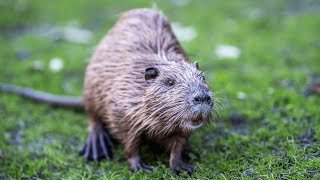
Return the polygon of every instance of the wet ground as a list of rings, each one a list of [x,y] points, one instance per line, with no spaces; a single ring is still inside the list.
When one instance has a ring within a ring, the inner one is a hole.
[[[206,72],[206,79],[215,93],[218,113],[213,122],[192,135],[190,142],[190,163],[198,165],[195,172],[191,177],[182,173],[183,178],[206,179],[320,179],[320,112],[319,108],[320,40],[320,3],[315,0],[298,1],[294,0],[276,1],[215,1],[167,0],[158,2],[158,8],[162,10],[174,24],[174,30],[192,61],[199,61],[200,69]],[[91,1],[58,1],[51,5],[44,1],[13,0],[15,1],[0,1],[0,82],[24,86],[52,93],[81,96],[84,70],[95,46],[116,20],[122,11],[139,7],[151,7],[151,3],[142,1],[109,2]],[[57,179],[65,178],[72,179],[87,178],[124,179],[179,179],[168,169],[168,156],[150,152],[150,148],[143,149],[143,158],[156,168],[153,173],[131,172],[128,168],[121,144],[114,149],[114,159],[110,161],[103,161],[98,165],[84,160],[76,154],[87,138],[87,119],[84,113],[56,108],[32,102],[16,96],[0,93],[0,179],[18,179],[22,178]]]

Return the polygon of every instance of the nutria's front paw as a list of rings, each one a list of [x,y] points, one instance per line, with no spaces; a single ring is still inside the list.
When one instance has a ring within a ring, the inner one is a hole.
[[[195,168],[195,166],[193,165],[187,164],[181,161],[179,161],[175,163],[170,163],[170,169],[176,173],[177,174],[178,174],[183,171],[187,171],[187,172],[190,176],[193,172]]]
[[[131,158],[129,160],[130,168],[132,171],[136,171],[141,170],[145,172],[151,172],[153,171],[153,167],[145,164],[141,159]]]

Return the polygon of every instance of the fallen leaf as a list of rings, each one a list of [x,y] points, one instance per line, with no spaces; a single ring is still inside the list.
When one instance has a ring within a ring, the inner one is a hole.
[[[56,58],[58,57],[51,59],[49,63],[49,67],[51,71],[56,72],[58,72],[62,70],[64,65],[63,66],[63,62],[61,58]]]
[[[215,50],[215,54],[218,58],[223,59],[236,59],[240,56],[241,52],[241,51],[238,47],[229,45],[218,45]]]
[[[245,100],[247,98],[247,94],[243,92],[241,92],[241,91],[237,93],[237,98],[241,100]]]
[[[183,41],[188,42],[192,40],[197,37],[197,33],[193,27],[191,26],[183,26],[181,23],[177,22],[173,22],[171,25],[174,33],[179,41]]]

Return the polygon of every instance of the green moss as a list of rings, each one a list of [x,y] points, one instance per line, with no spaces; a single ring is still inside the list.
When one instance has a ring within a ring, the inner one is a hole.
[[[194,27],[198,35],[193,41],[181,43],[193,59],[199,61],[200,68],[207,72],[207,79],[220,100],[223,107],[216,122],[192,135],[190,144],[192,149],[200,155],[191,154],[191,162],[197,165],[197,171],[190,177],[186,174],[180,175],[185,178],[204,179],[273,179],[278,178],[297,179],[320,179],[320,123],[319,96],[304,97],[303,93],[309,77],[312,73],[320,73],[319,35],[320,29],[320,5],[291,1],[192,1],[184,6],[178,6],[169,1],[158,1],[158,7],[163,10],[170,20]],[[109,2],[95,1],[58,0],[53,4],[38,0],[18,0],[0,3],[0,81],[60,94],[81,95],[84,69],[95,46],[116,20],[120,12],[137,7],[151,7],[151,3],[146,1]],[[0,150],[4,153],[4,157],[0,157],[0,178],[78,179],[82,178],[127,179],[178,179],[169,169],[167,156],[153,156],[147,149],[143,155],[155,168],[153,173],[131,172],[127,166],[122,146],[117,147],[114,151],[115,157],[113,161],[104,161],[98,166],[93,163],[86,163],[77,153],[87,137],[87,121],[84,113],[54,108],[47,105],[39,104],[12,95],[0,94]],[[49,37],[39,36],[34,30],[45,25],[64,26],[76,21],[79,26],[91,30],[94,34],[93,40],[86,44],[78,44],[62,40],[56,40]],[[241,56],[235,60],[219,60],[214,54],[214,48],[220,44],[229,44],[241,48]],[[50,71],[48,67],[49,61],[56,56],[64,60],[64,70],[56,73]],[[40,60],[44,66],[43,70],[37,71],[32,69],[33,60]],[[238,99],[238,92],[246,93],[246,99]],[[232,119],[231,114],[239,115],[242,120]],[[27,52],[25,57],[19,57],[20,51]]]

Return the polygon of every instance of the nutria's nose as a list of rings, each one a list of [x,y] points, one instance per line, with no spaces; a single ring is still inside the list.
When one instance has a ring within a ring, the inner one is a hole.
[[[212,98],[206,93],[202,93],[198,94],[196,97],[195,96],[193,100],[194,104],[200,104],[205,103],[210,105],[211,103],[212,105]]]

